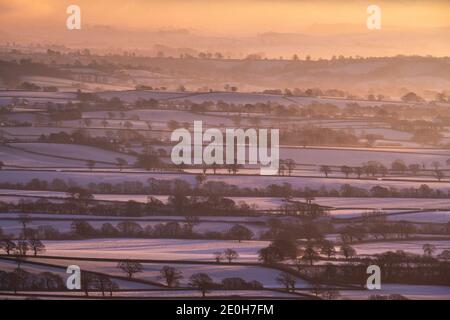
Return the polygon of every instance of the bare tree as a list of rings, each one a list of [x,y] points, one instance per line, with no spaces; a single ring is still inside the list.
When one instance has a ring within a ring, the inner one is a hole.
[[[34,256],[37,256],[38,252],[39,253],[45,252],[45,246],[42,242],[41,240],[34,238],[28,240],[28,244],[30,248],[34,253]]]
[[[348,244],[347,243],[343,243],[340,248],[340,253],[347,259],[348,259],[356,255],[356,250]]]
[[[436,246],[431,244],[424,244],[423,247],[424,254],[429,257],[432,257],[433,254],[436,250]]]
[[[7,255],[10,255],[16,248],[17,247],[15,243],[10,239],[4,237],[4,238],[0,240],[0,249],[4,250]]]
[[[134,274],[139,273],[140,273],[143,271],[143,267],[141,263],[137,262],[129,261],[130,260],[126,260],[118,263],[117,267],[127,274],[128,278],[132,278]]]
[[[345,165],[341,167],[341,171],[346,177],[347,179],[349,176],[353,171],[354,170],[350,167]]]
[[[322,165],[320,168],[320,172],[325,174],[326,177],[328,177],[328,175],[332,172],[331,167],[330,167],[327,165]]]
[[[165,266],[161,269],[160,274],[160,278],[164,279],[166,282],[168,287],[175,287],[179,285],[179,281],[183,278],[182,272],[173,267],[167,266]]]
[[[27,241],[21,240],[17,242],[17,254],[21,256],[26,256],[29,249],[29,245],[28,245]]]
[[[239,255],[235,250],[229,248],[224,251],[224,255],[225,257],[228,261],[230,264],[232,261],[232,260],[236,259],[240,256]]]
[[[324,240],[322,243],[321,248],[321,253],[326,255],[329,259],[336,254],[335,246],[334,245],[332,241],[328,240]]]
[[[225,258],[222,252],[216,251],[218,252],[214,252],[214,256],[217,263],[220,263],[222,259],[224,259]]]
[[[191,276],[189,281],[189,285],[196,288],[201,291],[202,295],[204,298],[206,294],[213,284],[213,281],[207,274],[203,273],[196,273]]]
[[[279,274],[279,275],[276,279],[277,282],[286,287],[287,292],[288,291],[292,290],[293,292],[295,289],[296,280],[295,276],[291,275],[292,274],[285,272],[283,272]]]

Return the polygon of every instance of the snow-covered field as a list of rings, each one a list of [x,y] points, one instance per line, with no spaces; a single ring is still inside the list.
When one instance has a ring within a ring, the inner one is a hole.
[[[135,157],[120,153],[110,151],[88,146],[65,144],[33,143],[11,143],[12,148],[8,146],[0,146],[0,156],[6,166],[32,168],[86,168],[88,159],[96,162],[100,162],[101,167],[109,167],[116,168],[117,158],[125,159],[129,164],[133,165],[135,161]]]
[[[11,199],[17,198],[16,201],[22,197],[37,197],[60,198],[67,198],[69,195],[65,192],[50,191],[28,190],[0,189],[0,200],[5,196]],[[94,194],[93,196],[95,200],[104,201],[122,201],[120,202],[134,201],[142,203],[147,203],[150,197],[155,198],[166,204],[169,196],[163,195],[142,195],[134,194],[136,195],[118,194]],[[254,206],[259,209],[277,209],[281,205],[285,203],[284,199],[280,198],[264,197],[226,197],[233,200],[237,204],[243,202],[253,207]],[[297,199],[301,201],[305,199]]]
[[[394,215],[388,216],[388,220],[395,221],[399,221],[422,222],[445,223],[450,222],[450,212],[448,211],[443,212],[439,211],[431,211],[427,212],[422,212],[418,213],[404,214]]]
[[[52,156],[61,156],[71,158],[104,162],[116,163],[118,158],[122,158],[132,165],[136,161],[135,157],[120,153],[89,146],[82,145],[49,143],[11,143],[10,145],[27,151],[40,153]]]
[[[201,293],[197,290],[166,290],[136,291],[115,292],[112,296],[116,298],[133,299],[141,299],[151,298],[162,299],[167,298],[171,299],[196,298],[201,298]],[[304,297],[290,293],[270,290],[213,290],[207,294],[207,297],[221,298],[226,297],[235,297],[250,298],[254,297],[263,299],[268,298],[305,299]],[[39,299],[43,297],[47,300],[58,300],[62,299],[67,300],[82,299],[86,297],[83,292],[70,292],[66,291],[62,292],[39,292],[37,291],[32,293],[35,294],[40,295]],[[19,299],[31,296],[29,292],[18,291],[17,295],[9,295],[0,291],[0,298],[2,297],[6,299]],[[94,298],[101,297],[101,293],[90,292],[89,295]],[[57,298],[49,296],[51,295],[57,295]]]
[[[32,258],[27,261],[21,261],[21,269],[34,274],[39,273],[45,272],[49,272],[60,275],[64,280],[70,275],[66,273],[66,268],[74,263],[55,263],[55,261],[51,261],[49,260],[45,261],[42,259],[35,259],[35,261]],[[119,285],[120,289],[148,289],[159,288],[153,285],[119,279],[113,279],[114,282]],[[1,259],[0,257],[0,270],[10,272],[17,268],[17,262],[13,260]],[[53,265],[54,266],[50,266],[33,263],[33,262],[40,262]],[[100,270],[89,270],[92,271],[103,272]],[[113,276],[115,274],[109,274]]]
[[[314,97],[286,97],[282,95],[278,95],[259,93],[226,92],[198,93],[175,92],[163,91],[133,91],[113,92],[106,92],[98,93],[98,95],[104,98],[108,98],[117,97],[126,102],[133,102],[139,99],[181,100],[188,100],[197,103],[208,101],[215,102],[222,101],[226,103],[238,105],[243,104],[266,103],[270,102],[285,105],[307,105],[314,102],[323,103],[328,103],[333,104],[339,107],[344,107],[351,103],[357,103],[362,106],[371,106],[383,104],[402,104],[402,102],[388,102],[352,100],[336,98]]]
[[[381,284],[381,290],[355,290],[341,291],[340,294],[342,299],[362,300],[368,299],[370,295],[383,295],[400,294],[404,296],[409,299],[420,300],[450,300],[450,286],[442,286],[420,285],[392,284]]]
[[[335,215],[358,215],[375,210],[383,210],[384,213],[390,213],[406,211],[433,209],[450,209],[450,199],[442,198],[357,198],[335,197],[316,197],[312,202],[332,208],[331,213]],[[287,203],[284,198],[270,197],[226,197],[238,204],[242,202],[254,207],[265,210],[272,209],[276,209]],[[6,196],[10,199],[26,197],[68,198],[67,192],[28,190],[0,189],[0,201]],[[169,196],[165,195],[148,195],[136,194],[132,195],[124,194],[93,194],[94,200],[105,201],[116,201],[125,202],[130,200],[142,203],[146,203],[149,198],[155,198],[166,204]],[[305,198],[293,198],[292,201],[297,201],[304,202]],[[431,214],[440,213],[430,210]],[[235,217],[229,217],[231,220]]]
[[[264,224],[256,224],[241,222],[240,221],[220,222],[209,221],[207,222],[201,222],[193,227],[193,231],[202,234],[209,232],[219,232],[224,233],[228,231],[233,225],[238,224],[242,225],[249,229],[253,232],[255,238],[257,239],[260,234],[268,229]],[[31,214],[28,216],[39,220],[33,220],[28,223],[26,227],[36,229],[45,226],[50,226],[61,232],[70,232],[72,220],[60,220],[59,215],[48,215],[44,218],[39,214]],[[154,227],[155,225],[178,220],[161,218],[158,220],[137,221],[130,218],[129,219],[125,219],[110,217],[97,217],[93,220],[92,217],[84,217],[83,220],[87,222],[96,229],[100,229],[104,223],[110,223],[115,226],[122,221],[129,220],[136,222],[143,228],[150,226]],[[16,236],[20,235],[23,229],[22,225],[19,220],[2,220],[2,218],[7,217],[11,218],[12,214],[0,214],[0,226],[5,234],[11,234]],[[75,215],[67,219],[80,219],[80,216]],[[180,218],[178,221],[182,226],[185,222]]]
[[[13,149],[6,146],[0,146],[0,156],[5,165],[5,166],[30,168],[47,167],[54,167],[58,168],[63,167],[83,167],[86,165],[86,161],[63,159],[55,158],[51,156],[41,155],[29,153],[23,150]]]
[[[39,86],[53,86],[58,87],[59,91],[68,92],[75,92],[79,89],[82,89],[84,91],[94,91],[117,90],[127,90],[132,88],[121,85],[114,85],[101,83],[83,82],[68,79],[51,77],[37,76],[25,76],[21,77],[21,81],[31,82]]]
[[[276,279],[280,272],[279,270],[256,266],[245,266],[235,265],[231,266],[223,265],[184,264],[170,264],[148,263],[142,263],[144,272],[135,274],[135,278],[165,284],[164,280],[160,278],[160,271],[165,266],[172,266],[182,272],[183,278],[180,282],[180,286],[187,286],[191,275],[197,273],[206,273],[216,282],[220,282],[225,278],[238,277],[247,281],[251,281],[255,280],[263,284],[267,288],[280,288],[281,284],[277,283]],[[124,276],[124,272],[117,268],[117,262],[69,260],[33,258],[36,261],[40,261],[56,265],[67,266],[71,264],[79,265],[82,270],[98,272],[116,276]],[[304,279],[297,278],[296,287],[303,288],[311,286]]]
[[[450,208],[450,199],[445,198],[441,199],[429,198],[431,199],[423,198],[351,198],[328,197],[317,197],[313,201],[321,205],[339,208],[381,209],[397,208],[412,209],[427,209]]]
[[[414,163],[422,165],[425,164],[429,170],[432,162],[437,161],[444,165],[448,157],[448,152],[422,149],[421,150],[413,149],[403,150],[387,149],[374,149],[370,150],[366,149],[359,149],[315,148],[289,148],[285,147],[280,149],[280,157],[283,159],[294,159],[297,163],[314,165],[323,164],[335,166],[343,165],[354,166],[361,166],[364,162],[373,161],[377,161],[383,164],[389,168],[393,161],[400,160],[404,161],[407,165]]]
[[[370,255],[377,254],[388,251],[402,250],[408,252],[416,254],[423,254],[423,246],[425,243],[434,245],[436,248],[436,254],[440,253],[444,250],[450,250],[450,240],[440,240],[438,241],[424,240],[422,241],[405,241],[383,242],[378,242],[358,244],[353,245],[358,255]]]
[[[256,262],[258,259],[258,250],[269,245],[269,241],[242,241],[242,242],[227,240],[187,240],[165,239],[94,239],[88,240],[71,241],[69,246],[67,241],[45,241],[46,249],[46,255],[56,256],[77,257],[106,258],[129,259],[181,260],[214,261],[214,252],[219,251],[223,251],[228,248],[234,249],[238,252],[240,257],[237,261],[244,262]]]
[[[300,187],[319,188],[323,186],[327,188],[340,188],[342,185],[349,184],[355,187],[369,189],[375,186],[392,187],[400,189],[405,188],[418,188],[423,184],[427,184],[431,188],[439,189],[445,192],[450,189],[450,182],[407,181],[371,180],[363,180],[339,178],[311,177],[264,176],[250,176],[228,175],[216,176],[208,175],[207,181],[220,181],[241,187],[247,187],[251,188],[267,186],[271,184],[281,184],[288,183],[297,188]],[[195,175],[175,173],[171,173],[141,172],[137,173],[127,172],[75,172],[63,171],[59,172],[53,171],[29,171],[25,170],[17,171],[6,171],[4,170],[0,172],[0,180],[13,183],[23,182],[27,182],[34,178],[50,181],[56,178],[59,178],[67,181],[72,180],[81,186],[85,186],[92,182],[98,183],[102,182],[109,183],[116,183],[128,181],[138,181],[145,183],[151,178],[166,180],[180,179],[192,184],[196,184]]]
[[[63,92],[42,92],[30,91],[8,90],[0,90],[0,106],[5,105],[9,105],[13,103],[15,99],[25,100],[29,107],[37,103],[41,104],[52,103],[58,104],[59,103],[64,104],[70,102],[77,102],[77,97],[75,93]]]

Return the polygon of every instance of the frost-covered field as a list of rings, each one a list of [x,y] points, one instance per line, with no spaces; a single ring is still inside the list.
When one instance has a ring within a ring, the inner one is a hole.
[[[167,129],[166,123],[172,120],[175,120],[181,123],[187,122],[192,126],[194,121],[203,121],[204,125],[221,125],[232,126],[233,124],[230,118],[214,116],[215,115],[208,115],[198,114],[186,111],[170,110],[154,110],[151,109],[147,110],[132,110],[124,112],[126,118],[134,117],[138,116],[140,120],[161,122],[163,127]],[[92,112],[83,112],[83,118],[108,118],[108,112],[102,111],[96,111]],[[114,120],[107,120],[114,124]],[[137,122],[134,123],[136,126]]]
[[[400,150],[396,151],[392,149],[388,151],[386,149],[376,150],[359,149],[315,148],[289,148],[285,147],[280,149],[280,157],[283,159],[293,158],[297,163],[316,165],[318,164],[359,166],[368,161],[377,161],[389,167],[394,160],[401,160],[408,164],[414,163],[423,164],[430,168],[432,162],[437,161],[444,165],[448,157],[448,153],[441,151],[429,151],[422,149],[418,153],[416,149],[406,150]]]
[[[359,217],[365,214],[374,212],[372,211],[374,210],[360,209],[338,209],[334,210],[330,210],[329,212],[331,217],[338,218],[352,218]],[[384,209],[380,211],[383,214],[389,214],[400,213],[408,211],[408,212],[412,210],[388,210]]]
[[[313,201],[321,205],[339,208],[349,208],[372,209],[386,209],[393,208],[416,209],[423,209],[450,208],[450,199],[420,198],[350,198],[328,197],[317,197]]]
[[[167,260],[185,260],[208,261],[214,261],[214,252],[231,248],[237,251],[240,256],[238,261],[245,262],[255,262],[258,260],[257,251],[262,248],[268,246],[269,241],[242,241],[242,242],[227,240],[188,240],[166,239],[94,239],[92,240],[79,240],[71,241],[69,246],[66,241],[45,241],[46,249],[46,255],[68,257],[114,258],[121,259],[144,259]]]
[[[56,274],[60,276],[65,280],[69,276],[66,272],[66,268],[74,263],[55,263],[55,261],[44,261],[44,259],[34,259],[32,258],[27,261],[21,261],[21,269],[34,274],[45,272],[50,272]],[[159,287],[138,282],[130,281],[119,279],[112,279],[118,285],[120,289],[150,289],[157,288]],[[17,262],[13,260],[3,259],[0,258],[0,270],[10,272],[17,268]],[[52,265],[52,266],[38,264],[32,262],[40,262]],[[89,270],[94,271],[101,272],[101,270],[95,270]],[[112,273],[111,276],[115,276]]]
[[[14,149],[10,148],[6,146],[0,146],[0,156],[5,165],[5,166],[30,168],[47,167],[47,168],[52,167],[58,168],[63,167],[85,167],[86,163],[85,161],[66,159],[61,159],[50,156],[34,154],[22,150]]]
[[[281,184],[288,183],[297,188],[300,187],[319,188],[323,186],[327,188],[339,188],[343,185],[350,184],[355,187],[369,189],[375,186],[394,187],[399,189],[406,188],[418,188],[423,184],[427,184],[431,188],[439,189],[445,192],[450,189],[450,182],[408,181],[390,181],[385,179],[381,180],[363,180],[339,178],[311,177],[266,176],[254,176],[224,175],[218,176],[208,175],[207,181],[220,181],[236,186],[253,188],[267,186],[271,184]],[[196,184],[195,175],[188,174],[174,173],[139,172],[140,173],[126,172],[74,172],[64,171],[60,172],[52,171],[29,171],[25,170],[17,171],[6,171],[4,170],[0,172],[0,180],[13,183],[27,182],[34,178],[50,181],[56,178],[59,178],[67,181],[72,180],[81,186],[85,186],[92,182],[98,183],[102,182],[109,183],[116,183],[128,181],[139,181],[145,184],[151,178],[166,180],[180,179],[192,184]]]
[[[371,243],[357,244],[353,245],[358,255],[370,255],[377,254],[388,251],[402,250],[408,252],[416,254],[423,254],[423,245],[426,243],[434,245],[436,248],[436,254],[440,253],[444,250],[450,250],[450,240],[442,240],[436,241],[425,240],[421,241],[405,241],[383,242],[375,242]]]
[[[133,299],[165,299],[201,298],[201,293],[197,290],[166,290],[136,291],[131,290],[122,292],[115,292],[112,296],[116,298]],[[268,290],[214,290],[208,293],[207,297],[212,297],[219,298],[223,297],[262,298],[269,298],[306,299],[304,297],[290,293]],[[78,292],[42,292],[36,291],[31,294],[39,295],[47,300],[56,299],[73,300],[85,298],[84,293]],[[0,296],[9,299],[19,299],[23,297],[33,296],[28,292],[18,291],[17,295],[0,294]],[[100,292],[90,292],[89,295],[94,298],[103,296]],[[57,298],[49,296],[51,295],[57,295]]]
[[[160,276],[161,269],[165,266],[172,266],[182,272],[183,278],[180,282],[180,286],[188,286],[189,277],[193,274],[198,273],[206,273],[216,282],[220,282],[225,278],[238,277],[248,281],[258,281],[267,288],[279,288],[280,286],[276,279],[280,272],[279,270],[256,266],[251,266],[231,265],[233,266],[208,264],[209,265],[195,264],[178,264],[142,263],[143,268],[143,272],[135,274],[135,278],[165,284],[164,280]],[[66,266],[71,264],[75,264],[80,266],[82,270],[98,272],[116,276],[124,276],[124,272],[117,268],[117,262],[93,261],[70,260],[31,258],[34,261],[40,261],[55,265]],[[303,279],[297,278],[296,288],[301,288],[310,287],[309,283]]]
[[[126,219],[111,217],[104,217],[80,216],[76,215],[70,216],[65,215],[63,219],[58,215],[51,215],[29,214],[30,219],[36,219],[27,223],[27,227],[35,229],[46,226],[50,226],[61,232],[70,232],[73,219],[82,219],[87,222],[93,227],[99,230],[104,223],[110,223],[116,227],[118,223],[128,220],[136,222],[143,228],[149,226],[153,227],[159,224],[174,221],[178,221],[182,226],[184,222],[181,216],[178,220],[161,217],[157,220],[156,219],[150,220],[132,219],[130,218]],[[263,232],[269,229],[263,224],[247,223],[243,221],[236,221],[238,218],[234,221],[224,222],[219,221],[215,222],[202,217],[201,220],[205,219],[205,222],[201,222],[194,226],[193,231],[202,234],[209,232],[219,232],[223,233],[228,232],[230,228],[236,224],[242,225],[251,230],[256,238]],[[5,234],[11,234],[18,237],[21,234],[23,227],[19,220],[2,220],[2,218],[12,218],[13,214],[0,214],[0,226]]]
[[[197,103],[208,101],[215,102],[222,101],[230,104],[262,103],[272,102],[286,105],[295,103],[294,102],[284,99],[283,96],[266,94],[262,94],[240,93],[236,92],[232,93],[225,92],[205,93],[187,93],[179,92],[157,91],[127,91],[123,92],[107,92],[99,93],[98,95],[104,98],[108,98],[117,97],[126,102],[133,102],[139,99],[173,100],[188,100]]]
[[[49,143],[12,143],[11,146],[22,149],[27,151],[40,153],[52,156],[61,156],[71,158],[104,162],[116,163],[118,158],[122,158],[132,165],[136,161],[135,157],[120,153],[89,146],[82,145]]]
[[[428,212],[422,212],[418,213],[404,214],[394,215],[388,216],[388,220],[395,221],[399,221],[422,222],[445,223],[450,222],[450,211],[443,212],[439,211],[430,211]]]
[[[66,273],[66,269],[70,264],[63,264],[53,263],[53,261],[41,261],[44,259],[36,259],[36,262],[42,262],[50,264],[55,266],[42,265],[33,262],[32,258],[28,261],[21,261],[21,269],[34,274],[39,273],[45,272],[49,272],[60,275],[64,279],[69,275]],[[119,289],[147,289],[158,288],[158,287],[147,284],[119,279],[113,279],[114,282],[119,285]],[[1,259],[0,257],[0,270],[10,272],[17,268],[17,262],[13,260]]]
[[[45,92],[33,91],[11,90],[0,90],[0,97],[13,97],[22,98],[37,97],[41,98],[60,99],[73,99],[77,98],[75,93],[53,92]]]
[[[104,201],[118,201],[125,202],[130,200],[142,203],[147,203],[150,198],[156,198],[166,204],[169,196],[163,195],[141,195],[137,194],[133,195],[121,194],[94,194],[93,196],[95,200]],[[0,189],[0,196],[8,196],[11,200],[15,197],[19,199],[22,197],[37,197],[60,198],[66,198],[70,196],[65,192],[49,191],[27,190]],[[276,209],[281,205],[286,203],[284,199],[280,198],[264,197],[226,197],[233,200],[237,204],[243,202],[253,207],[253,206],[260,209]],[[295,199],[300,201],[305,199]]]
[[[128,91],[122,91],[118,92],[114,91],[109,91],[101,92],[97,93],[98,96],[105,99],[110,99],[116,97],[123,101],[128,102],[134,102],[140,99],[144,99],[149,100],[149,99],[162,100],[188,96],[190,95],[185,93],[179,92],[157,91],[140,91],[130,90]]]
[[[340,291],[341,297],[343,299],[365,300],[368,299],[370,295],[383,295],[400,294],[404,296],[409,299],[426,300],[446,300],[450,299],[450,286],[441,286],[419,285],[393,284],[382,284],[381,290],[356,290]]]
[[[117,158],[122,158],[126,160],[131,164],[134,164],[135,158],[128,155],[87,146],[61,144],[33,143],[15,143],[10,145],[20,149],[12,148],[5,146],[0,146],[0,156],[5,166],[31,168],[86,168],[88,159],[96,162],[100,162],[100,167],[116,167]]]
[[[372,101],[352,100],[335,98],[309,97],[288,97],[281,95],[258,93],[224,92],[200,93],[169,92],[167,91],[132,91],[116,92],[104,92],[97,94],[104,98],[108,98],[117,97],[126,102],[133,102],[139,99],[174,100],[188,100],[197,103],[208,101],[215,102],[222,101],[226,103],[238,105],[243,104],[266,103],[270,102],[285,105],[307,105],[314,102],[321,103],[328,103],[333,104],[339,107],[344,107],[351,103],[357,103],[362,106],[371,106],[383,104],[403,104],[400,102],[382,102]]]
[[[60,78],[39,76],[25,76],[21,77],[21,81],[31,82],[37,85],[42,86],[53,86],[58,87],[59,91],[68,92],[75,92],[79,89],[83,89],[83,91],[94,91],[117,90],[127,90],[132,88],[121,85],[115,85],[99,83],[87,82],[83,82],[72,80]]]
[[[416,210],[435,209],[445,209],[450,208],[450,199],[442,198],[372,198],[316,197],[312,202],[335,209],[335,213],[347,214],[369,212],[375,210],[383,210],[384,213],[389,213]],[[276,209],[285,204],[289,203],[284,198],[270,197],[226,197],[238,204],[242,202],[260,209]],[[142,195],[112,194],[93,194],[94,200],[105,201],[121,201],[125,202],[130,200],[142,203],[146,203],[148,199],[152,197],[166,203],[169,196],[163,195]],[[29,190],[20,190],[0,189],[0,195],[9,196],[53,197],[54,198],[67,198],[68,194],[64,192]],[[304,202],[305,198],[293,198],[292,201],[297,201]],[[231,220],[235,217],[229,217]]]
[[[8,105],[13,103],[17,99],[26,100],[29,106],[31,106],[35,103],[45,104],[48,103],[53,103],[57,104],[60,103],[77,102],[77,97],[75,93],[63,92],[43,92],[31,91],[9,90],[0,90],[0,105]]]

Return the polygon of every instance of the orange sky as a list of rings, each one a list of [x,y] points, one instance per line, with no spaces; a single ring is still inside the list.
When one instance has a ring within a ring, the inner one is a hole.
[[[365,31],[366,9],[369,4],[378,4],[382,10],[382,26],[413,29],[440,27],[450,27],[450,1],[427,1],[423,0],[397,1],[393,0],[381,1],[369,1],[347,0],[336,1],[266,0],[229,0],[225,1],[203,0],[94,0],[0,0],[0,30],[12,32],[18,28],[38,28],[44,26],[63,27],[66,17],[65,8],[70,4],[80,5],[82,12],[82,23],[92,25],[107,25],[122,29],[131,28],[135,29],[188,28],[201,32],[228,35],[246,35],[269,31],[298,33],[304,32],[305,27],[316,24],[325,25],[333,25],[328,31],[339,32],[341,27],[336,25],[351,25],[354,31]]]

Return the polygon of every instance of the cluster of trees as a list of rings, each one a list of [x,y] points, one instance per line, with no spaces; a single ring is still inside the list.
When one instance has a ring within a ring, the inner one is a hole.
[[[358,137],[351,133],[345,130],[339,130],[321,127],[310,126],[294,128],[293,130],[285,130],[280,133],[280,143],[288,145],[298,145],[305,146],[309,145],[322,146],[356,146],[360,145]]]
[[[17,89],[31,91],[36,91],[53,92],[57,92],[58,90],[59,89],[55,86],[44,86],[42,87],[31,82],[23,82],[19,85],[18,84]]]
[[[193,227],[199,222],[188,215],[183,223],[174,221],[163,223],[158,223],[154,225],[147,225],[144,227],[133,221],[128,220],[120,222],[115,226],[110,223],[105,223],[98,229],[94,228],[91,224],[83,220],[73,221],[71,225],[71,234],[68,235],[69,239],[74,237],[79,238],[106,237],[129,237],[160,238],[203,239],[225,239],[242,241],[252,239],[253,235],[252,231],[246,227],[241,225],[235,225],[225,232],[206,232],[202,234],[193,231]]]
[[[6,61],[0,60],[0,76],[6,84],[12,85],[16,85],[20,82],[20,77],[34,75],[38,76],[61,77],[65,77],[64,72],[60,70],[46,65],[42,63],[34,62],[30,59],[22,59],[19,61]]]
[[[420,229],[412,223],[404,221],[392,222],[387,222],[385,217],[374,213],[366,216],[363,221],[350,223],[338,228],[334,227],[331,223],[323,222],[319,224],[308,221],[283,221],[279,219],[273,219],[268,222],[270,230],[260,236],[261,238],[268,239],[273,239],[269,246],[260,250],[259,255],[260,260],[266,263],[274,263],[289,259],[295,260],[300,257],[300,261],[306,261],[312,265],[315,260],[321,260],[320,254],[329,258],[335,258],[338,253],[347,260],[356,257],[356,252],[351,245],[355,242],[369,240],[410,239],[412,235],[416,233],[437,234],[450,234],[450,222],[446,226],[428,225],[424,225]],[[424,255],[428,257],[432,257],[437,248],[427,243],[424,247]],[[339,233],[341,242],[337,243],[325,239],[324,235],[330,233]],[[297,243],[296,239],[306,239],[307,241],[304,247],[300,248]],[[437,257],[440,259],[449,259],[450,254],[444,251]]]
[[[60,214],[58,213],[75,214],[79,213],[100,215],[136,217],[158,213],[174,213],[178,215],[199,215],[201,214],[210,215],[212,210],[217,214],[221,213],[248,214],[253,212],[251,207],[244,203],[237,204],[231,199],[215,195],[195,196],[189,196],[179,193],[169,196],[168,200],[166,204],[152,196],[148,196],[146,203],[142,203],[131,200],[125,202],[103,201],[95,201],[92,193],[86,189],[78,187],[71,187],[66,190],[68,197],[62,201],[53,201],[43,198],[34,201],[22,199],[17,203],[4,202],[0,202],[0,209],[6,212],[16,212],[29,213],[38,211],[42,212]]]
[[[360,166],[354,167],[345,165],[338,167],[327,165],[321,165],[319,170],[327,177],[335,171],[337,171],[343,174],[348,178],[353,174],[359,178],[363,175],[367,177],[375,177],[380,176],[384,177],[388,174],[404,174],[409,172],[416,177],[421,172],[429,172],[426,167],[425,163],[420,164],[414,163],[408,165],[402,160],[397,159],[392,162],[391,168],[388,168],[379,161],[368,161]],[[430,172],[440,181],[445,177],[444,171],[440,170],[441,165],[439,161],[435,161],[431,164],[434,169]]]
[[[111,278],[106,275],[84,271],[81,274],[81,289],[87,297],[91,291],[101,292],[102,296],[105,297],[107,296],[112,297],[114,291],[120,289],[119,285],[115,282],[111,280]]]
[[[238,252],[230,248],[228,248],[221,252],[220,251],[214,252],[214,257],[216,262],[219,263],[224,259],[228,261],[228,263],[230,263],[234,260],[238,258],[239,256]]]
[[[26,256],[30,251],[35,257],[40,253],[45,252],[45,246],[40,239],[41,239],[35,229],[27,228],[27,224],[31,221],[27,216],[20,216],[19,221],[22,225],[22,230],[18,240],[14,241],[12,236],[4,233],[0,227],[0,250],[4,252],[7,255],[11,255]]]
[[[113,184],[108,182],[90,183],[82,189],[91,194],[139,194],[162,195],[181,195],[185,197],[190,194],[196,197],[211,197],[218,207],[230,208],[231,200],[223,197],[279,197],[288,199],[292,197],[300,197],[304,198],[315,197],[384,197],[407,198],[448,198],[450,194],[439,189],[430,188],[427,184],[423,184],[418,187],[402,188],[375,186],[369,190],[353,186],[345,183],[338,188],[324,186],[314,189],[307,187],[294,188],[290,183],[275,184],[259,187],[241,187],[220,181],[205,181],[195,187],[183,180],[177,179],[169,180],[150,178],[146,184],[139,181],[126,181]],[[62,180],[57,178],[50,181],[33,178],[29,182],[21,183],[0,182],[0,188],[22,190],[41,190],[67,192],[74,188],[80,188],[75,182]],[[238,201],[237,205],[242,211],[255,209]],[[148,202],[155,206],[160,204],[156,198],[150,196]],[[117,212],[111,207],[113,215]],[[129,203],[134,205],[134,201]]]
[[[107,150],[117,151],[121,148],[118,140],[111,139],[107,137],[91,137],[86,131],[80,130],[76,130],[71,133],[62,132],[56,133],[51,133],[47,135],[42,134],[39,138],[39,142],[51,143],[70,144],[75,144],[92,146],[100,148]]]
[[[59,275],[54,273],[48,272],[44,272],[36,274],[31,273],[26,271],[19,267],[9,272],[0,270],[0,290],[14,291],[15,294],[17,291],[36,290],[43,290],[47,291],[56,290],[66,290],[64,279]]]
[[[314,220],[307,219],[301,220],[292,220],[284,221],[281,219],[272,219],[268,221],[269,230],[261,234],[261,239],[276,239],[282,237],[292,239],[304,239],[315,242],[323,243],[325,234],[334,233],[339,234],[341,241],[349,244],[359,241],[369,240],[410,239],[416,234],[421,233],[423,234],[450,235],[450,223],[444,224],[422,224],[418,225],[407,221],[387,221],[385,214],[374,211],[366,213],[361,219],[357,219],[345,224],[334,224],[329,221],[321,221],[321,223],[314,223]]]
[[[259,250],[259,260],[266,264],[273,264],[281,262],[287,259],[294,260],[299,270],[307,263],[312,266],[315,261],[323,259],[321,255],[325,256],[329,259],[334,258],[339,254],[347,260],[354,258],[356,255],[356,251],[349,243],[345,242],[338,244],[333,243],[332,241],[323,239],[318,242],[309,241],[302,247],[298,246],[294,239],[284,236],[274,239],[268,247]],[[340,249],[336,250],[337,246]]]
[[[245,226],[237,224],[232,226],[228,231],[222,232],[214,231],[201,234],[193,231],[194,226],[200,222],[197,216],[186,216],[183,222],[173,221],[144,226],[132,220],[125,220],[114,225],[111,223],[104,223],[97,229],[88,222],[84,220],[72,220],[70,232],[63,233],[50,225],[45,225],[39,226],[35,229],[27,227],[27,224],[32,221],[31,217],[24,215],[18,218],[23,227],[18,241],[14,241],[12,235],[4,234],[0,227],[0,250],[2,250],[8,255],[21,255],[25,256],[28,252],[32,252],[35,256],[45,251],[45,246],[40,239],[73,239],[103,237],[167,238],[212,239],[225,239],[241,241],[253,239],[254,235],[253,232]]]
[[[211,277],[205,273],[194,273],[189,278],[187,285],[197,289],[202,293],[202,297],[205,297],[206,293],[212,289],[235,290],[253,290],[262,289],[263,285],[257,281],[252,281],[248,282],[243,279],[237,277],[229,278],[225,278],[219,283],[215,283]],[[159,280],[164,281],[168,288],[180,287],[180,282],[184,277],[182,271],[174,267],[164,265],[160,271]],[[119,261],[117,268],[124,272],[129,279],[133,278],[135,274],[141,273],[144,271],[144,267],[141,263],[129,260]]]
[[[437,259],[430,255],[430,244],[424,244],[424,255],[418,255],[405,252],[401,250],[384,252],[370,257],[366,257],[357,259],[353,259],[353,263],[343,266],[328,264],[314,266],[314,269],[300,268],[299,272],[309,276],[314,279],[334,283],[348,283],[364,285],[367,279],[367,275],[366,270],[369,265],[379,265],[381,272],[381,277],[384,282],[399,283],[436,285],[450,284],[450,276],[447,269],[450,267],[450,262]]]

